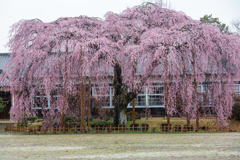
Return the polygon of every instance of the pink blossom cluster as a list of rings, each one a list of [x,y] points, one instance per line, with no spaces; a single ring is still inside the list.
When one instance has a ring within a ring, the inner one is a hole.
[[[211,103],[211,113],[217,116],[217,124],[226,125],[226,118],[230,117],[233,103],[232,95],[233,91],[231,86],[239,82],[240,56],[240,35],[221,33],[219,29],[215,26],[195,20],[181,12],[167,9],[157,4],[148,4],[126,9],[120,14],[109,12],[105,14],[105,20],[86,16],[61,18],[48,24],[37,19],[20,21],[13,25],[10,31],[10,39],[7,45],[10,49],[11,60],[6,67],[5,78],[8,76],[12,92],[16,98],[10,113],[12,118],[17,122],[21,121],[23,117],[22,111],[26,111],[27,116],[36,114],[34,97],[37,91],[41,93],[42,109],[48,106],[43,96],[51,98],[50,108],[41,110],[47,118],[49,123],[61,123],[56,119],[50,119],[54,117],[59,117],[62,109],[64,96],[62,92],[63,82],[67,83],[67,93],[78,92],[80,82],[86,83],[91,76],[93,87],[98,88],[98,95],[104,96],[108,92],[105,88],[112,84],[113,76],[113,67],[118,63],[121,67],[124,86],[138,95],[144,86],[148,86],[150,91],[153,92],[153,86],[156,82],[165,85],[165,93],[169,98],[165,102],[169,115],[178,112],[176,108],[177,94],[182,98],[181,109],[183,113],[189,113],[191,118],[196,118],[196,111],[203,96],[194,85],[194,81],[199,85],[207,85],[204,94]],[[210,103],[201,103],[202,107],[208,107]],[[65,114],[70,112],[66,103]],[[65,63],[68,71],[65,77]],[[56,91],[58,96],[56,101],[54,98]]]

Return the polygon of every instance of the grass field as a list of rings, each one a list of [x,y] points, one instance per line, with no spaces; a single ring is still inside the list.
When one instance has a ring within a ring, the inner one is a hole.
[[[12,135],[12,133],[0,133],[0,159],[76,159],[232,159],[240,159],[240,133],[210,133],[178,134],[104,134],[98,134],[86,135],[87,134],[70,135]]]

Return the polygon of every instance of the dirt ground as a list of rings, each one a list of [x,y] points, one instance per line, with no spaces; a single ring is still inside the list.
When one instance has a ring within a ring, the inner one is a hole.
[[[232,159],[240,159],[240,133],[206,133],[164,134],[87,134],[75,134],[53,135],[21,135],[14,133],[0,132],[0,159]]]

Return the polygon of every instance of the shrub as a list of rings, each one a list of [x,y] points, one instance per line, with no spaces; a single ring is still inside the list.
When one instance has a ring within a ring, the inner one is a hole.
[[[105,117],[104,120],[107,121],[111,119],[111,117]]]
[[[132,121],[132,111],[128,112],[127,112],[126,116],[127,114],[127,120]],[[140,119],[140,116],[138,112],[135,112],[135,119]]]
[[[68,123],[77,122],[77,119],[72,115],[66,115],[64,119],[64,122]]]
[[[191,125],[185,124],[183,128],[183,132],[192,131],[193,131],[193,126]]]
[[[232,109],[232,118],[237,119],[235,120],[240,120],[240,102],[235,102]]]
[[[2,112],[3,111],[5,106],[1,103],[0,104],[0,112]],[[2,102],[2,98],[0,96],[0,102]]]
[[[28,120],[32,122],[30,123],[32,123],[39,118],[36,116],[30,116],[29,115]]]
[[[44,120],[39,119],[35,122],[42,122]]]
[[[130,124],[130,130],[132,130],[137,131],[139,128],[139,124],[137,123],[134,123]]]
[[[171,130],[171,124],[170,124],[169,128],[167,123],[165,123],[163,124],[161,124],[161,131],[167,131]]]
[[[18,122],[17,125],[18,126],[24,126],[22,122]]]
[[[141,124],[142,130],[143,132],[146,131],[144,132],[148,131],[149,127],[149,124],[143,124],[145,123]]]
[[[94,119],[90,117],[89,120],[90,121],[92,121]]]
[[[181,125],[175,125],[174,128],[175,133],[176,132],[180,132],[181,130]]]
[[[99,126],[104,127],[108,127],[113,126],[113,123],[105,121],[100,121],[96,122],[92,124],[91,123],[91,127],[95,127]]]

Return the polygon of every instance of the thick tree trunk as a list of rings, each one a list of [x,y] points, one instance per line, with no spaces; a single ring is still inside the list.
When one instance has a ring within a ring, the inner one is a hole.
[[[120,111],[124,109],[124,107],[122,106],[120,106],[120,102],[119,98],[121,94],[122,81],[121,72],[121,67],[116,63],[114,67],[114,100],[115,104],[114,109],[115,113],[114,120],[114,125],[116,126],[120,125],[119,124]]]
[[[126,125],[127,120],[126,117],[126,111],[128,104],[129,103],[137,96],[135,93],[131,92],[127,93],[127,91],[122,85],[121,67],[120,67],[118,63],[116,63],[114,67],[114,83],[113,81],[114,88],[114,105],[115,103],[114,110],[115,113],[114,118],[114,126],[122,125]]]
[[[135,99],[133,99],[132,102],[132,115],[133,123],[135,123]]]
[[[126,125],[127,121],[127,119],[126,115],[125,110],[121,110],[120,113],[119,121],[119,125]]]

